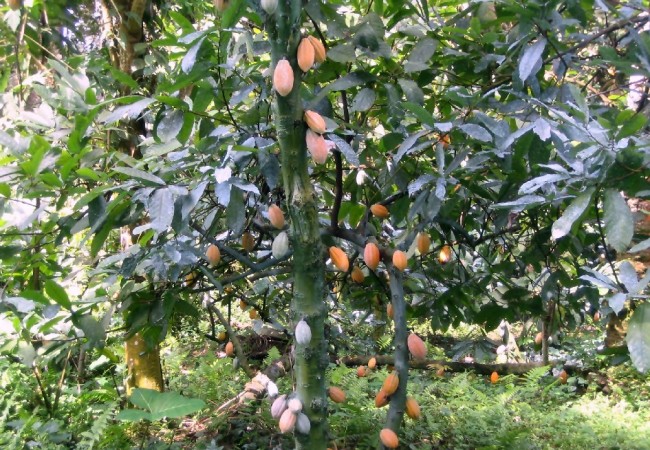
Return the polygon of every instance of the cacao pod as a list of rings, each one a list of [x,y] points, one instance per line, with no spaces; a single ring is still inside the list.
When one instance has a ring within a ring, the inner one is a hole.
[[[304,114],[304,119],[309,129],[316,133],[322,134],[326,132],[326,125],[325,121],[321,115],[314,111],[310,110],[306,110]]]
[[[234,354],[234,344],[230,341],[226,344],[225,348],[225,352],[227,357],[232,357]]]
[[[277,385],[272,381],[269,380],[266,387],[269,398],[273,398],[277,396],[279,392]]]
[[[417,242],[417,248],[420,254],[421,255],[425,255],[429,250],[431,244],[431,240],[429,235],[426,233],[422,232],[418,233],[416,240]]]
[[[365,278],[365,276],[363,272],[358,266],[354,266],[351,273],[351,277],[354,282],[359,284],[364,282]]]
[[[271,414],[274,419],[278,420],[287,409],[287,404],[286,395],[283,394],[276,398],[271,407]]]
[[[365,377],[366,375],[366,367],[364,366],[359,366],[357,369],[357,376],[360,377]]]
[[[375,357],[372,357],[368,362],[368,368],[370,369],[374,369],[376,366],[377,362]]]
[[[291,398],[288,402],[287,407],[288,405],[288,409],[294,413],[299,413],[302,409],[302,405],[301,401],[297,398]]]
[[[417,420],[420,418],[421,414],[420,406],[419,405],[415,399],[411,397],[406,398],[406,406],[405,404],[406,410],[406,414],[412,419]]]
[[[393,254],[392,261],[393,259],[393,264],[398,270],[403,271],[408,267],[408,259],[406,253],[402,251],[398,250],[396,250]]]
[[[392,395],[397,389],[399,385],[399,378],[396,372],[393,372],[387,376],[382,386],[381,390],[388,396]]]
[[[566,384],[568,380],[568,373],[564,370],[562,370],[558,376],[559,379],[561,384]]]
[[[22,3],[22,0],[7,0],[7,3],[11,10],[17,10],[21,7]]]
[[[493,371],[490,377],[490,381],[492,384],[496,384],[498,382],[499,378],[499,374],[495,371]]]
[[[397,448],[399,445],[399,440],[397,434],[392,430],[388,428],[385,428],[380,431],[380,439],[383,445],[388,448],[391,449]]]
[[[436,372],[436,376],[440,378],[443,378],[445,374],[445,370],[444,367],[439,367]]]
[[[593,316],[593,321],[595,322],[599,322],[601,317],[599,311],[596,311],[594,315]]]
[[[242,311],[245,311],[248,307],[247,303],[243,300],[240,300],[239,302],[239,306]]]
[[[255,309],[251,309],[249,312],[249,318],[252,320],[254,320],[258,318],[259,316],[258,311]]]
[[[221,256],[219,248],[215,245],[211,244],[208,248],[206,252],[206,258],[212,267],[218,264],[220,260]]]
[[[439,253],[438,259],[441,264],[445,264],[449,262],[451,260],[452,254],[451,247],[450,247],[446,245],[441,248],[441,249]]]
[[[385,392],[381,389],[376,396],[375,399],[375,406],[376,408],[380,408],[385,406],[389,403],[389,399]]]
[[[339,270],[343,272],[347,272],[349,268],[349,261],[347,256],[345,252],[341,249],[337,247],[333,246],[329,248],[329,254],[332,262]]]
[[[305,435],[308,435],[310,431],[310,422],[308,418],[303,412],[297,414],[297,419],[295,427],[298,432]]]
[[[225,340],[227,336],[226,332],[222,331],[220,332],[219,332],[217,336],[217,340],[221,342]]]
[[[312,335],[311,330],[309,326],[306,321],[300,320],[296,326],[295,333],[295,337],[297,344],[302,345],[307,345],[310,343]]]
[[[254,249],[255,243],[254,237],[249,232],[245,232],[242,236],[242,247],[246,252],[250,252]]]
[[[538,332],[540,333],[537,333],[534,339],[535,344],[539,346],[542,345],[543,339],[543,332]]]
[[[277,235],[273,241],[272,246],[272,254],[274,258],[279,259],[283,258],[287,254],[289,250],[289,240],[288,236],[286,232],[282,232]]]
[[[277,205],[273,204],[268,207],[268,214],[269,220],[272,225],[273,226],[278,229],[282,229],[285,225],[285,220],[284,215],[281,209]]]
[[[427,354],[427,348],[425,344],[421,338],[412,332],[408,337],[407,342],[408,348],[413,357],[417,359],[422,359],[426,358]]]
[[[342,403],[346,400],[346,395],[344,391],[337,387],[333,386],[328,389],[328,393],[329,397],[333,402],[338,403]]]
[[[314,65],[315,59],[315,50],[311,42],[308,38],[303,38],[300,42],[297,51],[297,57],[298,65],[303,72],[308,72],[310,68]]]
[[[273,86],[280,96],[287,96],[292,91],[294,82],[294,75],[293,70],[288,60],[282,58],[276,65],[273,75]]]
[[[186,287],[193,287],[197,282],[198,278],[198,274],[194,272],[189,272],[185,277],[184,283]]]
[[[279,421],[279,428],[282,433],[287,433],[293,431],[296,424],[297,417],[290,409],[286,409],[282,414]]]
[[[213,0],[213,2],[214,6],[217,11],[218,12],[222,12],[228,7],[228,3],[227,0]]]
[[[380,259],[380,253],[378,248],[376,244],[371,242],[366,245],[364,251],[364,261],[370,269],[374,270],[378,267]]]
[[[388,210],[385,206],[378,203],[371,205],[370,209],[373,215],[381,219],[383,219],[388,218],[390,214]]]
[[[326,51],[324,46],[322,42],[317,38],[313,36],[308,36],[308,38],[313,47],[315,56],[315,62],[321,63],[325,61],[326,57]]]
[[[267,14],[271,15],[277,10],[278,4],[278,0],[261,0],[261,6],[262,8]]]
[[[312,158],[316,164],[322,164],[326,162],[329,153],[329,149],[324,137],[314,132],[309,128],[306,133],[306,144]]]
[[[392,303],[388,303],[387,306],[387,316],[391,319],[393,319],[394,315],[394,312]]]

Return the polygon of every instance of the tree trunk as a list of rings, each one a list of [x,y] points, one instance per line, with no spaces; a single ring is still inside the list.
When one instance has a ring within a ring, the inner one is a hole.
[[[157,345],[153,348],[147,348],[146,342],[142,338],[138,332],[125,341],[125,356],[129,374],[127,378],[126,387],[127,397],[131,395],[133,388],[141,388],[152,389],[160,392],[164,391],[159,348]]]

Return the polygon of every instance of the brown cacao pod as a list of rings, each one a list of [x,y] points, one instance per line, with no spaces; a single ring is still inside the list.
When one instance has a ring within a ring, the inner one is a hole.
[[[368,368],[370,369],[374,369],[376,367],[377,361],[375,357],[372,357],[368,362]]]
[[[406,400],[405,411],[408,416],[412,419],[417,420],[420,418],[421,414],[420,406],[414,398],[408,397]]]
[[[375,406],[376,408],[380,408],[386,406],[389,402],[389,396],[382,390],[380,390],[376,396],[375,399]]]
[[[328,145],[322,135],[317,134],[310,129],[306,130],[306,144],[311,156],[315,163],[322,164],[326,162],[329,151]]]
[[[232,342],[230,341],[226,344],[225,348],[225,352],[227,357],[231,357],[234,356],[235,352],[234,351],[234,346]]]
[[[278,420],[282,415],[287,408],[287,404],[286,395],[283,394],[276,398],[271,407],[271,414],[274,419]]]
[[[393,449],[399,447],[399,440],[397,435],[392,429],[385,428],[380,431],[380,439],[383,445],[388,448]]]
[[[349,268],[349,261],[347,256],[345,252],[341,249],[337,247],[333,246],[329,248],[329,254],[332,262],[339,270],[343,272],[347,272]]]
[[[332,386],[328,389],[328,393],[329,397],[333,402],[338,403],[342,403],[346,400],[346,396],[345,392],[341,389],[337,387],[333,386]]]
[[[383,219],[388,218],[390,214],[388,209],[383,205],[376,203],[371,206],[370,209],[373,215],[381,219]]]
[[[407,341],[408,348],[413,357],[417,359],[422,359],[426,358],[427,354],[427,349],[426,345],[420,337],[413,333],[411,333],[408,338]]]
[[[354,266],[351,273],[351,277],[354,282],[359,284],[364,282],[365,278],[365,276],[363,272],[358,266]]]
[[[399,378],[396,372],[393,372],[387,376],[382,386],[381,390],[388,396],[392,395],[397,389],[399,385]]]
[[[451,260],[452,254],[451,247],[450,247],[446,245],[441,248],[441,249],[439,253],[438,259],[441,264],[445,264],[449,262]]]
[[[315,62],[321,63],[325,61],[326,57],[326,51],[324,46],[322,42],[317,38],[313,36],[308,36],[308,38],[313,47],[315,55]]]
[[[249,318],[252,320],[257,319],[259,316],[258,311],[255,309],[251,309],[249,312]]]
[[[422,232],[418,233],[416,240],[417,242],[417,248],[420,254],[423,255],[427,253],[428,253],[431,244],[431,240],[429,235],[426,233]]]
[[[315,59],[315,50],[311,42],[308,38],[303,38],[300,42],[297,51],[297,57],[298,65],[303,72],[307,72],[314,65]]]
[[[394,312],[392,303],[388,303],[387,306],[387,314],[390,319],[393,319],[394,315]]]
[[[253,237],[251,233],[247,232],[244,232],[242,236],[242,247],[246,252],[250,252],[254,249],[255,243],[254,237]]]
[[[566,384],[568,380],[568,373],[564,370],[562,370],[558,376],[559,379],[561,384]]]
[[[364,261],[370,269],[374,270],[378,267],[380,259],[380,254],[379,249],[376,244],[371,242],[366,245],[364,251]]]
[[[268,214],[269,220],[274,227],[278,229],[282,229],[285,224],[285,220],[284,215],[281,209],[277,205],[273,204],[268,207]]]
[[[287,96],[292,91],[294,82],[294,75],[293,70],[288,60],[282,58],[276,65],[273,75],[273,86],[280,96]]]
[[[17,10],[21,7],[22,3],[22,0],[7,0],[7,3],[11,10]]]
[[[247,303],[243,300],[240,300],[239,302],[239,306],[242,311],[245,311],[248,307]]]
[[[366,367],[367,366],[359,366],[357,369],[357,376],[360,377],[365,377],[367,372]]]
[[[208,247],[208,248],[206,252],[206,258],[212,267],[218,264],[221,258],[220,250],[219,249],[216,245],[212,244]]]
[[[402,251],[398,250],[396,250],[393,254],[392,261],[393,259],[393,264],[398,270],[403,271],[408,267],[408,259],[406,253]]]
[[[279,421],[279,428],[281,433],[285,433],[292,432],[295,426],[297,418],[295,413],[290,410],[291,409],[286,409],[282,414]]]
[[[304,119],[309,129],[316,133],[322,134],[326,132],[326,125],[325,121],[321,115],[316,112],[311,110],[307,110],[304,114]]]

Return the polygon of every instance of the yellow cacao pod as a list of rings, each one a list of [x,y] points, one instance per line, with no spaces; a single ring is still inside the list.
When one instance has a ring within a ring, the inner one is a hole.
[[[396,250],[393,254],[393,264],[398,270],[403,271],[408,267],[408,259],[406,253],[402,251],[398,250]]]
[[[285,224],[285,220],[284,215],[281,209],[277,205],[273,204],[269,206],[268,213],[269,220],[274,227],[278,229],[282,229]]]
[[[308,36],[308,38],[313,47],[315,55],[315,62],[321,63],[325,61],[326,57],[326,52],[325,48],[323,44],[320,40],[313,36]]]
[[[206,258],[212,267],[218,264],[221,258],[220,250],[219,249],[216,245],[212,244],[208,247],[208,248],[206,252]]]
[[[315,60],[315,50],[311,42],[308,38],[302,38],[297,50],[297,57],[298,65],[303,72],[307,72],[314,64]]]
[[[381,390],[385,392],[387,396],[393,395],[397,389],[399,385],[399,378],[396,372],[393,372],[387,376],[382,386]]]
[[[287,433],[292,432],[295,426],[297,418],[296,414],[289,409],[286,409],[282,414],[279,421],[279,428],[281,433]]]
[[[259,314],[257,310],[255,309],[251,309],[249,312],[249,318],[252,320],[257,319],[259,316]]]
[[[391,449],[397,448],[399,445],[399,440],[397,435],[392,429],[385,428],[380,431],[380,439],[383,445],[388,448]]]
[[[227,357],[230,357],[234,356],[235,352],[234,351],[234,344],[230,341],[226,344],[225,348],[225,352]]]
[[[408,348],[413,357],[417,359],[421,359],[426,358],[427,352],[427,348],[425,344],[421,338],[412,332],[408,337],[407,342]]]
[[[389,396],[382,390],[380,390],[376,396],[375,399],[375,406],[376,408],[380,408],[386,406],[389,402]]]
[[[354,266],[351,273],[351,277],[354,282],[359,284],[364,282],[365,278],[365,276],[363,272],[358,266]]]
[[[428,253],[431,244],[431,240],[429,235],[426,233],[422,232],[418,233],[416,240],[417,242],[417,248],[420,254],[423,255],[427,253]]]
[[[292,91],[294,82],[294,75],[293,70],[288,60],[284,59],[278,61],[273,74],[273,86],[280,96],[287,96]]]
[[[366,245],[364,251],[364,261],[370,269],[374,270],[378,267],[380,259],[380,254],[379,249],[376,244],[371,242]]]
[[[451,260],[452,254],[451,248],[447,245],[446,245],[441,248],[441,249],[439,253],[438,259],[441,264],[445,264],[449,262]]]
[[[376,203],[371,206],[370,209],[373,215],[381,219],[383,219],[388,218],[390,214],[388,209],[383,205]]]
[[[221,342],[225,340],[227,336],[226,332],[222,331],[220,332],[219,332],[217,336],[217,340]]]
[[[328,393],[329,397],[333,402],[338,403],[342,403],[346,400],[346,395],[344,391],[337,387],[333,386],[328,389]]]
[[[345,252],[341,249],[337,247],[333,246],[329,248],[329,254],[332,262],[339,270],[343,272],[347,272],[349,268],[349,261],[347,256]]]
[[[368,368],[370,369],[374,369],[376,366],[377,362],[375,357],[371,357],[368,363]]]
[[[255,243],[254,237],[253,237],[251,233],[247,232],[244,232],[242,236],[242,247],[246,252],[250,252],[254,249]]]
[[[304,119],[307,125],[313,132],[317,133],[322,134],[326,132],[326,125],[325,121],[321,115],[316,112],[311,110],[307,110],[304,114]]]
[[[314,162],[318,164],[322,164],[326,162],[329,151],[327,144],[323,136],[318,134],[314,132],[309,128],[306,132],[306,144]]]
[[[417,420],[420,418],[421,414],[420,406],[419,405],[415,399],[411,397],[406,398],[406,411],[405,411],[408,416],[412,419]]]

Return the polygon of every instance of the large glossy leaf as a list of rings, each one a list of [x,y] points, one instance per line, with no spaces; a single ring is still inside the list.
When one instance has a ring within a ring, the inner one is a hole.
[[[626,249],[631,242],[634,232],[634,222],[631,210],[622,196],[619,192],[613,189],[607,189],[604,194],[603,208],[604,212],[603,219],[605,227],[605,232],[607,240],[612,247],[618,251],[622,251]]]
[[[633,364],[640,372],[645,373],[650,369],[650,303],[645,302],[638,306],[634,311],[629,323],[626,339],[627,344]]]
[[[570,233],[575,222],[578,221],[590,204],[594,192],[594,188],[590,188],[576,198],[575,198],[559,219],[554,222],[552,226],[552,235],[553,239],[559,239]]]

